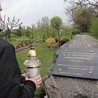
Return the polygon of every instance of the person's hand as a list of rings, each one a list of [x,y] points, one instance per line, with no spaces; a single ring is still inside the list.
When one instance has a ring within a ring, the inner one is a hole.
[[[22,74],[21,75],[22,79],[21,82],[24,83],[25,81],[26,74],[24,73]]]
[[[21,74],[22,77],[26,77],[26,74],[24,73]]]
[[[29,80],[34,82],[36,86],[36,87],[40,87],[41,82],[42,84],[42,79],[40,75],[32,78],[28,78],[28,76],[25,77],[25,80]]]

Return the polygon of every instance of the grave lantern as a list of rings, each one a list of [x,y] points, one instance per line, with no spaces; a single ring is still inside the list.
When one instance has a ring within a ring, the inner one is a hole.
[[[41,63],[36,55],[36,51],[35,51],[34,47],[31,47],[31,48],[28,53],[28,57],[25,61],[24,64],[26,72],[26,75],[27,73],[29,77],[34,77],[39,75],[40,73],[39,72],[39,68],[41,65]]]

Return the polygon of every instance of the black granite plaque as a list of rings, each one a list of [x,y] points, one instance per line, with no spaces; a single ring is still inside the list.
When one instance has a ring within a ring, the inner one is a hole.
[[[55,64],[54,65],[52,72],[53,76],[54,75],[66,76],[71,77],[85,78],[92,79],[98,79],[98,49],[96,48],[61,48],[61,49]]]

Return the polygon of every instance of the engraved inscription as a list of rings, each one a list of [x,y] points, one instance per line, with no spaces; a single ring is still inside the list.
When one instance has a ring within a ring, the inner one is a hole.
[[[70,72],[67,73],[67,71],[66,74],[75,75],[82,75],[82,73],[77,72],[76,70],[81,71],[89,71],[87,72],[92,73],[94,70],[94,66],[86,66],[78,65],[74,65],[60,64],[56,64],[60,67],[58,71],[61,73],[65,73],[65,71],[62,70],[61,67],[66,68],[68,69],[66,70],[75,70],[75,71],[74,73],[72,72],[68,73]]]
[[[66,59],[73,59],[74,62],[76,59],[76,61],[79,60],[90,60],[94,57],[92,56],[95,55],[95,52],[94,54],[90,53],[84,53],[78,52],[80,53],[74,52],[63,52],[64,58]],[[71,60],[71,61],[72,61],[72,60]]]
[[[68,48],[67,49],[63,49],[61,50],[59,55],[57,59],[55,64],[54,65],[53,69],[52,74],[56,75],[69,76],[73,77],[86,78],[94,79],[98,79],[98,49],[93,48],[89,49],[91,48],[87,49],[78,48],[74,49]]]

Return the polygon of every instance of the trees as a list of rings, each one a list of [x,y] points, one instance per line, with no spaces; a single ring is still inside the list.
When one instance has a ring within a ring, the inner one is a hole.
[[[82,32],[88,32],[89,30],[89,28],[91,24],[92,17],[96,17],[98,13],[98,1],[96,0],[90,1],[92,0],[64,0],[65,2],[69,2],[71,6],[69,7],[71,8],[66,9],[67,14],[69,14],[73,22],[77,25],[78,29]]]
[[[41,25],[42,31],[44,34],[44,38],[46,38],[46,40],[49,36],[49,30],[48,32],[49,24],[49,18],[47,16],[43,16],[45,17],[42,17],[41,21]]]
[[[90,8],[86,8],[82,6],[83,7],[76,7],[78,8],[74,10],[72,14],[73,14],[72,17],[73,15],[73,20],[77,26],[81,33],[82,32],[88,32],[91,24],[92,16],[92,12]]]
[[[10,39],[11,30],[16,27],[21,26],[22,22],[20,22],[20,19],[15,19],[17,18],[13,17],[12,20],[8,17],[7,19],[4,15],[4,20],[0,21],[0,27],[2,30],[2,32],[4,36],[6,39]]]
[[[82,5],[87,6],[91,8],[96,8],[94,9],[98,10],[98,0],[64,0],[64,1],[69,3],[74,7],[78,6],[79,5],[84,6]]]
[[[37,24],[38,33],[42,33],[40,37],[41,37],[43,42],[44,41],[49,37],[49,20],[48,16],[45,16],[41,18],[42,19],[38,21]]]
[[[97,37],[98,37],[98,17],[93,19],[92,19],[90,31],[92,33]]]
[[[53,28],[57,30],[58,34],[58,40],[60,43],[60,36],[59,31],[60,27],[62,24],[62,20],[59,16],[55,16],[51,19],[50,23]]]

